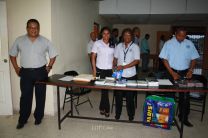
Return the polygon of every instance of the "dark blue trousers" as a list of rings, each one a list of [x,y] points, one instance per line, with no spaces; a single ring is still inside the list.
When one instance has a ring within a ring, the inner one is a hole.
[[[44,84],[40,84],[34,83],[37,81],[46,80],[48,76],[45,66],[42,67],[33,69],[34,68],[21,68],[20,73],[20,87],[21,91],[20,104],[20,110],[19,123],[26,123],[31,113],[32,104],[33,96],[33,91],[35,87],[35,89],[36,107],[34,113],[34,118],[39,121],[43,118],[44,114],[45,103],[46,95],[46,85]]]

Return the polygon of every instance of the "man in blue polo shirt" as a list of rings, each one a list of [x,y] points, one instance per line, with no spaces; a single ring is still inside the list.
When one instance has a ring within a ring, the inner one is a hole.
[[[175,37],[165,43],[163,48],[159,56],[162,59],[165,66],[169,73],[172,77],[173,80],[178,80],[181,78],[188,78],[188,79],[192,78],[192,76],[193,70],[196,64],[196,59],[200,57],[193,43],[189,40],[185,39],[186,37],[186,30],[183,28],[179,28],[176,30]],[[179,117],[178,115],[180,122],[182,119],[182,110],[185,114],[184,119],[184,125],[190,127],[194,126],[188,121],[188,117],[190,110],[190,101],[189,94],[187,94],[187,99],[188,100],[184,101],[184,93],[179,93]],[[181,109],[183,104],[187,105],[186,109]]]
[[[16,128],[19,129],[23,128],[27,121],[31,113],[33,96],[33,89],[35,90],[36,106],[34,113],[35,125],[40,125],[42,120],[44,116],[45,103],[46,95],[46,84],[38,84],[34,82],[46,80],[51,69],[56,59],[57,53],[51,42],[43,36],[39,34],[40,30],[40,25],[38,20],[34,19],[29,19],[26,25],[27,34],[21,36],[16,39],[12,47],[9,52],[11,62],[17,75],[20,77],[20,87],[21,91],[20,104],[20,114],[17,126]],[[20,64],[18,64],[17,60],[18,54],[20,57]],[[49,57],[49,61],[47,61],[47,57]]]

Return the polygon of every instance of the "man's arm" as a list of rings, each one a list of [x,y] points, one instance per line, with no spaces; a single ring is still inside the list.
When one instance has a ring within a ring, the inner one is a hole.
[[[132,62],[128,64],[123,66],[121,65],[118,66],[117,69],[118,70],[126,69],[137,65],[138,63],[139,65],[139,60],[136,60],[132,61]]]
[[[168,71],[170,73],[174,80],[178,80],[180,78],[180,74],[179,76],[176,72],[174,72],[170,66],[168,61],[165,59],[161,60],[163,61],[163,63]]]
[[[191,60],[190,67],[186,75],[186,76],[188,79],[192,78],[193,70],[194,69],[196,64],[196,60],[194,59],[195,60]]]
[[[93,72],[93,76],[96,77],[96,53],[92,52],[91,55],[91,59]]]
[[[13,66],[17,75],[19,76],[20,68],[17,63],[16,57],[14,56],[10,56],[10,59]]]
[[[49,73],[52,68],[53,65],[56,59],[56,57],[52,58],[51,57],[49,63],[46,67],[47,72]]]
[[[117,65],[117,63],[118,59],[114,57],[113,61],[113,65],[112,69],[114,69]]]

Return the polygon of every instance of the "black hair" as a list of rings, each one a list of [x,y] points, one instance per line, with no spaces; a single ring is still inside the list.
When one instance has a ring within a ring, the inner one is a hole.
[[[129,28],[125,28],[122,33],[123,36],[125,33],[129,33],[131,36],[132,39],[133,37],[133,33],[131,29]]]
[[[118,32],[118,29],[117,28],[113,28],[112,32]]]
[[[176,33],[178,33],[182,31],[182,32],[186,32],[186,29],[183,27],[179,27],[176,29]]]
[[[139,30],[139,31],[141,30],[137,27],[135,27],[131,30],[134,32],[137,30]]]
[[[111,31],[109,27],[106,26],[102,28],[99,34],[98,38],[99,40],[102,39],[102,35],[105,30],[107,30],[110,34],[111,32]]]
[[[149,34],[145,34],[145,38],[149,37],[148,38],[151,36]]]
[[[27,22],[27,28],[28,28],[30,23],[35,23],[39,26],[37,27],[40,27],[40,25],[37,19],[29,19]]]

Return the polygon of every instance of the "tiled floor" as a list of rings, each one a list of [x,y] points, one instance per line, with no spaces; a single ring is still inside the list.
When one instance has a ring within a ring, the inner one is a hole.
[[[32,115],[23,129],[19,130],[16,129],[16,125],[18,118],[18,114],[11,116],[0,116],[0,138],[179,138],[179,133],[176,127],[174,127],[170,130],[166,130],[155,128],[147,127],[140,124],[121,123],[115,122],[94,121],[90,120],[83,120],[67,118],[62,124],[62,129],[58,131],[57,120],[57,116],[45,116],[41,125],[37,126],[34,125],[34,120]],[[190,121],[194,124],[193,128],[184,127],[184,138],[207,138],[208,132],[208,117],[206,111],[203,122],[200,121],[200,113],[195,112],[191,111],[190,117]],[[94,109],[90,108],[89,104],[80,105],[79,110],[81,115],[88,115],[98,117],[103,117],[99,115],[98,108],[100,97],[100,93],[96,92],[92,92],[90,95]],[[144,100],[144,94],[138,94],[138,107],[136,110],[135,120],[141,120],[142,116],[142,108]],[[127,119],[126,110],[124,106],[121,119]],[[109,118],[114,118],[114,114],[113,112]],[[110,101],[112,101],[112,93],[110,93]],[[69,104],[67,104],[66,108],[69,107]]]

